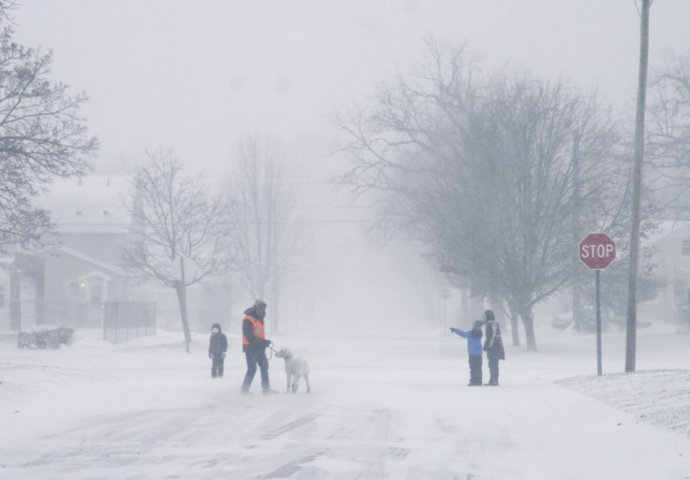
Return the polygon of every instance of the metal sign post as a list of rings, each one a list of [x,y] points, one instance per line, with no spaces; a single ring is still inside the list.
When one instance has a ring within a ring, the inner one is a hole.
[[[602,358],[601,317],[600,286],[600,271],[606,269],[616,257],[616,245],[614,240],[604,233],[590,233],[579,243],[579,257],[582,262],[587,268],[595,270],[596,321],[597,370],[597,376],[602,376]]]
[[[600,271],[598,268],[595,272],[595,279],[596,301],[596,335],[597,357],[597,375],[602,377],[602,341],[601,337],[602,333],[601,322],[600,295]]]

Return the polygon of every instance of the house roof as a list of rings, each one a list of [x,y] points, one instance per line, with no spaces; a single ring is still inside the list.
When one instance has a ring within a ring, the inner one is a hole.
[[[644,242],[646,244],[653,244],[664,240],[672,236],[674,236],[680,233],[687,233],[690,228],[690,221],[672,220],[665,220],[660,222],[656,228],[645,237]]]
[[[49,211],[54,222],[58,233],[126,233],[129,229],[132,217],[123,202],[129,198],[130,190],[130,180],[128,176],[122,175],[94,175],[80,178],[57,179],[51,186],[50,191],[37,198],[36,205]]]
[[[113,274],[120,276],[126,276],[126,272],[122,267],[108,263],[90,256],[72,248],[63,245],[59,245],[54,248],[64,253],[89,263]]]

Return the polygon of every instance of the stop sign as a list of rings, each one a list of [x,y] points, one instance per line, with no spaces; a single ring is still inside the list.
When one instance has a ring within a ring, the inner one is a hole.
[[[614,240],[604,233],[589,233],[579,244],[579,259],[590,269],[606,269],[616,257],[616,245]]]

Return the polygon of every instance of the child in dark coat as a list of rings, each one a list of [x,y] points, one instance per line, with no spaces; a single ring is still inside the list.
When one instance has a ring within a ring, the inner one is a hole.
[[[210,337],[209,348],[209,356],[212,360],[212,378],[221,377],[223,376],[224,368],[224,358],[225,358],[228,346],[226,335],[222,333],[220,325],[217,323],[212,324],[212,333]]]
[[[470,376],[470,381],[468,386],[482,386],[482,357],[483,353],[482,348],[482,322],[476,320],[471,331],[464,331],[460,329],[451,327],[450,331],[462,337],[467,339],[468,352],[469,356]]]

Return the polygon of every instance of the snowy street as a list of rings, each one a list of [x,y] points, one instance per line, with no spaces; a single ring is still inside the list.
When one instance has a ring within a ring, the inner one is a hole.
[[[687,370],[674,373],[667,370],[687,367],[690,358],[688,333],[656,333],[640,337],[640,371],[637,375],[594,377],[593,337],[560,332],[542,340],[539,354],[509,347],[498,387],[469,388],[465,342],[444,334],[348,336],[336,340],[313,336],[275,337],[278,347],[288,347],[311,363],[313,393],[286,394],[282,360],[273,357],[270,364],[272,386],[281,394],[262,397],[256,376],[251,397],[238,394],[245,367],[236,337],[229,336],[231,348],[224,379],[210,379],[210,362],[205,356],[206,337],[198,336],[192,355],[183,353],[177,334],[166,334],[114,346],[86,338],[58,351],[25,351],[5,341],[0,347],[0,479],[240,479],[263,478],[322,479],[690,479],[690,439],[687,419],[661,427],[642,420],[665,405],[644,402],[632,413],[638,397],[654,398],[656,393],[675,388],[675,395],[657,398],[679,403],[670,410],[687,409],[690,402],[690,377]],[[606,335],[604,372],[621,371],[623,334]],[[598,381],[609,387],[606,403],[580,392]],[[663,384],[656,383],[655,369],[664,369]]]

